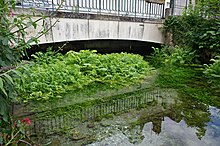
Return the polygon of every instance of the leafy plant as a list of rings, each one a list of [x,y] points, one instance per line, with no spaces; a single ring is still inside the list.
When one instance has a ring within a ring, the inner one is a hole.
[[[173,66],[171,65],[178,66],[182,66],[192,64],[195,57],[195,51],[192,51],[190,48],[186,47],[181,47],[177,46],[173,47],[165,46],[164,47],[160,49],[158,48],[153,48],[154,50],[151,57],[151,62],[155,67],[168,66]]]
[[[46,16],[37,14],[39,19],[31,19],[36,15],[33,9],[30,14],[14,14],[16,4],[16,0],[0,0],[0,18],[1,22],[0,27],[0,121],[4,123],[10,123],[10,119],[11,111],[10,104],[16,100],[16,93],[14,89],[14,77],[19,78],[23,78],[20,75],[19,71],[15,71],[15,69],[20,63],[20,58],[26,54],[26,49],[30,48],[30,44],[33,43],[38,44],[38,38],[47,33],[49,29],[44,28]],[[30,38],[26,37],[28,28],[35,29],[39,26],[36,24],[40,21],[44,22],[43,23],[43,28],[37,32],[36,36]],[[0,129],[4,128],[11,132],[13,132],[9,124],[3,124]],[[2,140],[2,136],[6,134],[10,135],[9,133],[5,133],[1,131],[0,138]],[[57,21],[51,26],[53,27]]]
[[[200,13],[203,17],[210,18],[219,18],[220,14],[219,12],[220,10],[220,2],[217,0],[198,0],[197,3],[198,3],[197,6],[200,11]]]
[[[189,7],[186,11],[182,16],[172,16],[165,20],[164,26],[164,30],[171,33],[172,35],[172,42],[176,45],[183,46],[187,46],[191,48],[196,51],[197,54],[199,55],[198,58],[202,63],[206,63],[218,53],[220,48],[220,39],[219,41],[220,33],[220,16],[219,18],[220,10],[220,4],[219,0],[204,0],[197,2],[197,3],[195,7]]]
[[[14,91],[14,82],[12,78],[12,76],[16,76],[20,73],[19,72],[14,70],[10,70],[5,72],[4,72],[0,74],[0,101],[1,105],[0,110],[0,114],[5,121],[7,121],[8,116],[10,111],[9,112],[10,106],[9,108],[10,102],[15,101],[16,101],[16,93],[12,91]]]
[[[152,69],[149,65],[140,55],[136,55],[124,53],[116,54],[105,54],[107,55],[96,54],[95,51],[84,50],[79,52],[70,51],[64,55],[50,51],[44,54],[40,52],[32,56],[35,58],[33,62],[31,62],[25,66],[25,69],[19,67],[18,71],[21,72],[23,78],[16,78],[16,88],[22,101],[26,102],[29,100],[45,100],[57,98],[61,98],[63,95],[69,91],[80,89],[86,86],[95,85],[94,83],[107,84],[111,87],[114,88],[125,86],[140,82]]]
[[[13,12],[15,9],[16,1],[14,0],[1,0],[0,3],[0,17],[1,21],[0,28],[0,102],[0,117],[3,116],[3,119],[6,120],[10,110],[8,109],[9,105],[15,98],[14,86],[12,76],[16,73],[18,76],[18,72],[13,70],[17,66],[17,62],[18,64],[21,57],[21,56],[25,55],[25,50],[29,48],[30,47],[30,43],[34,42],[37,43],[37,38],[44,34],[44,30],[41,31],[43,32],[39,32],[37,36],[29,39],[25,38],[27,33],[25,29],[30,28],[36,29],[38,21],[43,20],[44,22],[45,17],[42,15],[38,20],[34,21],[33,20],[32,18],[35,14],[33,10],[33,14],[27,15],[22,14],[14,15]]]
[[[212,62],[213,60],[213,64],[209,65],[205,65],[206,67],[205,71],[204,72],[204,73],[210,80],[212,82],[219,86],[220,84],[220,56],[216,56],[216,59],[211,59]]]
[[[0,18],[1,22],[0,27],[0,102],[0,117],[7,121],[7,116],[10,111],[9,105],[15,98],[16,94],[14,88],[13,76],[20,76],[19,72],[14,70],[20,63],[21,57],[25,55],[28,48],[30,48],[30,44],[33,43],[37,44],[38,40],[41,36],[46,34],[58,21],[58,18],[49,28],[45,27],[46,17],[43,13],[41,14],[37,14],[38,18],[34,20],[35,14],[34,9],[30,10],[31,14],[14,14],[16,4],[16,0],[0,0]],[[42,22],[42,29],[37,31],[36,35],[30,38],[26,37],[27,33],[26,29],[36,29],[38,26],[38,22]],[[50,14],[52,15],[58,11],[62,4],[63,0],[61,0],[61,3],[54,13]]]
[[[26,29],[29,28],[36,29],[37,27],[37,22],[41,20],[43,20],[44,22],[45,17],[43,14],[40,18],[35,21],[32,19],[35,14],[34,10],[32,14],[19,14],[15,16],[13,11],[15,10],[16,1],[15,0],[11,0],[7,1],[6,0],[2,0],[0,3],[0,16],[1,20],[0,31],[1,34],[0,39],[0,45],[1,43],[0,50],[1,48],[0,55],[0,67],[7,66],[16,65],[17,62],[19,62],[21,56],[25,55],[25,50],[29,48],[30,48],[30,43],[34,42],[37,43],[38,41],[38,37],[41,36],[44,30],[41,32],[35,37],[33,37],[29,39],[26,38],[27,33]]]

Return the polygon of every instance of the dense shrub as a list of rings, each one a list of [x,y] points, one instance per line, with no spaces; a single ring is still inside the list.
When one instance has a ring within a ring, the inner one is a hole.
[[[220,1],[218,0],[203,0],[205,1],[198,2],[196,6],[194,7],[188,8],[186,12],[181,16],[172,16],[165,20],[164,27],[165,31],[171,32],[172,33],[172,37],[173,43],[182,46],[188,46],[194,49],[199,56],[199,60],[203,63],[206,63],[218,53],[219,53],[220,45],[220,10]]]
[[[149,72],[151,69],[148,62],[144,61],[142,56],[124,53],[116,54],[117,53],[104,55],[97,54],[93,51],[86,50],[78,52],[71,51],[64,55],[60,54],[56,54],[52,52],[42,53],[32,56],[35,57],[35,61],[25,66],[25,69],[20,67],[19,71],[23,73],[22,74],[23,78],[19,78],[16,80],[17,88],[19,95],[23,101],[34,100],[45,100],[55,98],[61,98],[62,94],[66,93],[68,91],[75,90],[94,83],[108,84],[110,87],[115,88],[129,85],[140,82]]]

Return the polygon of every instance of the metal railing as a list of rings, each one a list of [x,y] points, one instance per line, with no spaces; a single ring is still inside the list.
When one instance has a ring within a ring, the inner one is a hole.
[[[164,17],[164,4],[162,3],[147,2],[144,0],[20,0],[19,4],[18,2],[18,7],[29,8],[29,7],[37,9],[49,10],[53,11],[57,9],[60,5],[60,7],[59,11],[69,12],[82,13],[95,14],[112,15],[117,16],[136,17],[143,18],[156,19],[160,19]]]

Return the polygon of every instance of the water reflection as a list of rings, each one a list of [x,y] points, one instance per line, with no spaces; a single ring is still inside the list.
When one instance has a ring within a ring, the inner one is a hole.
[[[175,90],[158,90],[145,94],[139,93],[136,95],[132,95],[130,99],[136,99],[134,100],[123,100],[122,104],[116,104],[121,108],[112,108],[118,106],[114,106],[110,103],[105,105],[108,107],[106,111],[111,111],[115,109],[121,109],[122,106],[129,108],[119,113],[112,114],[112,112],[104,118],[96,120],[94,119],[83,121],[75,121],[72,129],[63,131],[62,134],[55,135],[57,134],[47,136],[44,140],[40,139],[40,143],[46,144],[50,142],[52,146],[54,142],[59,141],[60,145],[70,146],[90,144],[89,146],[148,146],[205,146],[209,145],[214,146],[220,146],[220,113],[219,109],[200,103],[185,96],[181,97]],[[152,100],[145,100],[150,102],[143,102],[142,98]],[[129,104],[130,102],[138,104]],[[141,104],[141,107],[136,105]]]
[[[190,99],[184,98],[179,101],[175,102],[175,104],[171,104],[167,103],[150,107],[148,107],[137,112],[133,115],[138,115],[136,121],[131,122],[127,129],[118,128],[122,130],[120,132],[116,132],[115,136],[107,137],[101,141],[91,144],[91,146],[111,145],[120,146],[131,146],[135,145],[140,146],[205,146],[209,145],[214,146],[220,146],[220,110],[214,107],[210,107],[204,104],[192,100]],[[133,118],[130,111],[130,114],[120,115],[120,117],[125,121],[129,121],[126,119]],[[123,122],[119,123],[117,119],[112,119],[112,121],[117,121],[118,123],[114,123],[110,122],[112,127],[117,124],[123,127],[128,126]],[[138,141],[138,136],[136,135],[141,135]]]
[[[220,146],[220,112],[217,108],[213,107],[209,107],[209,111],[207,111],[208,118],[209,116],[211,121],[207,122],[199,121],[202,119],[202,115],[206,118],[203,114],[197,114],[195,113],[199,118],[201,115],[201,119],[192,118],[188,114],[185,119],[182,113],[181,116],[173,117],[169,117],[167,116],[155,119],[150,116],[148,122],[144,123],[143,128],[141,133],[144,137],[142,141],[138,144],[131,143],[131,139],[128,138],[128,134],[124,132],[118,133],[114,136],[106,138],[103,141],[91,144],[91,146],[99,146],[103,145],[108,146],[135,146],[133,145],[142,146],[208,146],[206,145],[213,146]],[[175,121],[176,117],[179,120]],[[180,117],[183,116],[180,121]],[[186,118],[190,117],[189,119]],[[136,128],[138,127],[133,127]]]
[[[215,146],[220,145],[220,117],[219,110],[213,107],[210,107],[211,119],[211,121],[207,123],[206,122],[207,126],[203,127],[197,127],[194,125],[193,127],[189,126],[185,120],[182,120],[178,122],[173,121],[172,119],[168,117],[164,117],[164,120],[162,121],[160,134],[158,134],[154,131],[152,122],[149,122],[145,124],[142,132],[143,132],[144,137],[145,137],[143,141],[140,145],[166,145],[191,146],[204,146],[211,145]],[[200,133],[198,135],[198,131],[201,132],[203,136],[201,137]],[[198,126],[202,126],[204,124],[200,125],[199,125],[199,121],[197,125]]]
[[[138,120],[140,124],[142,129],[143,129],[145,123],[152,122],[152,129],[156,134],[160,134],[162,130],[162,124],[165,120],[165,117],[168,117],[177,123],[178,123],[183,120],[189,127],[193,127],[196,128],[196,134],[200,140],[205,135],[206,129],[205,130],[206,123],[210,121],[210,113],[208,109],[207,105],[193,101],[188,99],[184,101],[184,99],[180,101],[182,102],[177,102],[174,104],[169,104],[155,107],[149,108],[142,110],[141,114]]]

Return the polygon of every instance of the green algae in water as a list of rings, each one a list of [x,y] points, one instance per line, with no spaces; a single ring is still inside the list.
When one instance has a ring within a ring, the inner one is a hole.
[[[72,138],[68,133],[59,136],[59,140],[62,145],[85,145],[91,143],[91,145],[106,145],[104,144],[113,145],[130,145],[134,144],[153,145],[207,145],[208,141],[213,145],[220,145],[219,137],[220,129],[219,114],[219,110],[215,108],[218,112],[214,116],[209,105],[201,102],[209,99],[211,94],[210,89],[207,84],[201,77],[197,77],[197,72],[195,71],[191,78],[184,80],[184,76],[182,79],[175,79],[172,81],[180,81],[176,88],[174,83],[164,81],[163,87],[171,87],[174,88],[162,95],[166,89],[160,89],[157,83],[157,93],[161,93],[156,96],[159,100],[154,104],[147,105],[137,110],[134,109],[122,112],[116,116],[108,118],[99,119],[99,121],[87,121],[75,123],[75,128],[80,128],[76,131],[83,131],[82,135],[86,135],[84,138],[77,141]],[[182,74],[181,73],[176,75],[174,78],[181,78]],[[49,135],[52,142],[55,135]],[[169,79],[168,74],[165,74],[166,78]],[[158,90],[162,91],[158,92]]]
[[[191,98],[195,99],[194,102],[200,101],[209,105],[212,105],[216,107],[220,108],[220,103],[219,90],[215,88],[215,84],[210,84],[203,74],[202,70],[195,68],[185,66],[187,67],[167,66],[169,67],[164,67],[159,69],[159,74],[157,78],[156,77],[155,85],[156,87],[165,88],[169,88],[178,89],[178,92],[182,93],[182,95],[186,98]]]
[[[51,135],[47,137],[47,141],[49,138],[53,143],[54,139],[56,141],[58,138],[61,145],[88,145],[92,146],[109,145],[115,145],[119,146],[136,144],[153,146],[166,145],[199,145],[204,146],[208,144],[213,145],[218,145],[220,142],[219,136],[220,134],[220,110],[214,107],[210,107],[200,102],[194,102],[188,99],[183,99],[179,97],[175,97],[175,101],[173,100],[166,100],[169,101],[165,104],[161,103],[143,108],[139,110],[134,109],[116,116],[112,116],[111,118],[104,118],[99,121],[89,121],[81,123],[81,122],[76,123],[74,130],[67,131],[62,135],[57,136],[55,135]],[[176,90],[168,90],[173,92]],[[172,94],[172,95],[176,95],[176,92]],[[171,96],[166,98],[173,98]],[[94,126],[87,126],[92,125]]]
[[[118,123],[114,125],[122,125],[121,131],[120,131],[114,136],[103,138],[101,141],[91,144],[91,146],[110,145],[129,145],[138,144],[137,142],[139,141],[139,145],[155,146],[166,145],[172,146],[173,145],[202,145],[200,146],[212,145],[216,146],[220,144],[220,110],[214,107],[210,107],[206,105],[199,102],[191,104],[193,101],[188,100],[188,102],[180,102],[171,107],[167,108],[163,107],[159,108],[151,107],[146,108],[139,111],[131,111],[130,113],[121,115],[121,123],[117,122]],[[126,119],[130,119],[131,125],[125,123]],[[137,134],[139,134],[140,139],[137,141]],[[116,117],[113,121],[119,121]],[[133,133],[133,140],[131,137]],[[129,128],[131,130],[125,130]],[[136,133],[140,130],[141,132]]]

